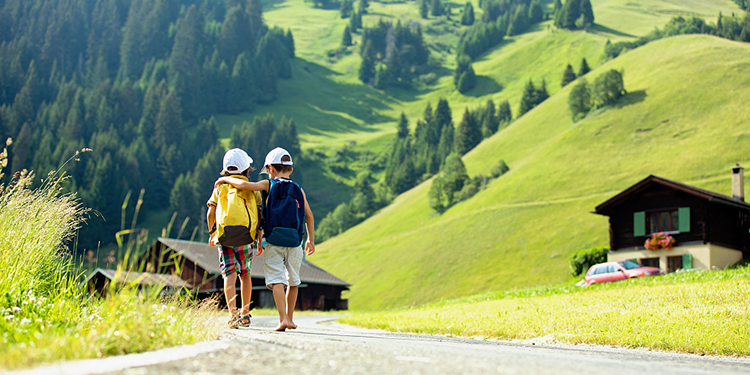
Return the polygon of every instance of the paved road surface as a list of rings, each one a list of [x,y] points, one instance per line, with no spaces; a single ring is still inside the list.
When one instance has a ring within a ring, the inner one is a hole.
[[[493,342],[403,334],[396,334],[354,328],[332,323],[333,317],[303,317],[295,319],[300,328],[281,333],[270,331],[277,323],[276,317],[255,317],[251,328],[229,331],[217,342],[156,352],[146,355],[136,355],[100,360],[81,362],[78,367],[67,365],[37,369],[36,373],[102,373],[127,375],[146,374],[344,374],[552,374],[556,375],[607,374],[677,374],[681,375],[704,374],[721,375],[750,374],[750,358],[720,358],[590,346],[550,345],[543,342],[524,343]]]

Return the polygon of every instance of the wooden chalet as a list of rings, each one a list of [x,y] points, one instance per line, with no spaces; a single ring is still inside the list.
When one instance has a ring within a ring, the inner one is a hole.
[[[129,272],[97,268],[86,280],[86,284],[90,293],[102,296],[106,295],[109,287],[114,282],[117,286],[134,285],[140,290],[147,288],[159,288],[160,294],[170,294],[184,291],[188,291],[192,289],[192,285],[175,275],[167,274],[159,274],[144,272]]]
[[[668,273],[681,269],[720,269],[750,258],[750,204],[744,203],[744,169],[738,165],[732,168],[733,193],[731,197],[652,175],[637,183],[619,194],[596,207],[595,213],[609,217],[610,244],[609,261],[635,260],[645,266],[659,267]],[[675,243],[671,250],[647,250],[644,244],[647,239],[658,232],[665,232],[674,238]]]
[[[164,238],[159,238],[138,261],[150,272],[162,274],[178,274],[180,278],[193,286],[192,292],[201,297],[207,297],[218,294],[223,295],[223,281],[220,268],[218,250],[204,243]],[[300,278],[302,283],[299,287],[297,310],[348,310],[348,300],[341,298],[342,292],[349,289],[349,284],[304,259],[300,271]],[[252,262],[251,276],[253,287],[251,307],[275,308],[272,292],[265,286],[265,280],[263,256],[255,255]],[[240,299],[239,277],[236,287]],[[225,298],[218,299],[223,303]]]

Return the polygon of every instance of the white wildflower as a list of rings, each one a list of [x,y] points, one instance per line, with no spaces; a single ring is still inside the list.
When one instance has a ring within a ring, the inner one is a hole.
[[[15,306],[12,308],[12,312],[16,314],[20,313],[21,309],[19,307]]]
[[[24,300],[23,302],[22,300],[22,305],[26,306],[27,304],[28,306],[28,301]]]
[[[31,320],[27,318],[23,318],[21,321],[21,325],[25,325],[31,322]]]
[[[171,306],[170,309],[170,311],[174,311],[177,309],[173,306]]]
[[[120,332],[118,331],[114,331],[113,335],[115,336],[119,336],[120,334]]]
[[[12,315],[7,315],[4,317],[6,321],[9,321],[13,319],[15,317]]]
[[[43,322],[43,320],[38,318],[35,320],[36,325],[37,324],[42,324]]]
[[[37,301],[36,297],[34,295],[30,295],[29,298],[29,302],[33,303]]]

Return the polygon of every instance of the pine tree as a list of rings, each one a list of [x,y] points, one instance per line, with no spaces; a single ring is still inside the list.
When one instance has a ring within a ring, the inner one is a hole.
[[[342,44],[344,46],[351,46],[352,44],[352,37],[349,24],[348,26],[347,24],[346,26],[343,33]]]
[[[544,19],[544,12],[540,3],[539,0],[533,0],[531,3],[529,8],[528,21],[529,24],[534,24],[540,22]]]
[[[367,14],[368,12],[367,8],[369,7],[369,1],[367,0],[359,0],[358,9],[359,7],[358,11],[359,15],[363,14]]]
[[[565,87],[566,86],[571,82],[572,82],[576,79],[576,75],[571,65],[567,63],[567,65],[562,78],[561,87]]]
[[[341,0],[340,14],[341,18],[347,18],[351,16],[353,8],[353,5],[352,0],[343,0],[342,2]]]
[[[154,131],[154,143],[157,148],[163,145],[172,145],[180,143],[182,136],[182,110],[179,103],[179,99],[174,91],[171,91],[162,99],[156,119]]]
[[[397,125],[397,139],[402,140],[408,137],[409,133],[408,122],[408,120],[404,112],[402,112],[399,121]]]
[[[426,19],[430,18],[429,17],[429,7],[427,3],[427,0],[420,0],[420,4],[419,2],[420,8],[420,14],[421,18]]]
[[[443,128],[441,132],[440,142],[439,142],[437,150],[436,157],[440,162],[440,168],[442,169],[447,156],[454,152],[455,136],[455,129],[452,123],[447,123]]]
[[[431,13],[433,17],[438,17],[443,15],[443,6],[440,0],[431,0]]]
[[[249,52],[253,50],[255,39],[255,35],[253,35],[250,20],[247,12],[238,5],[228,10],[221,28],[221,32],[217,42],[220,55],[224,61],[234,62],[239,54],[243,52]]]
[[[537,91],[532,81],[531,78],[525,87],[522,97],[519,109],[519,117],[523,116],[524,114],[533,109],[537,102]]]
[[[467,2],[464,7],[461,19],[461,24],[466,26],[470,26],[474,23],[475,17],[473,6],[471,2]]]
[[[467,108],[459,125],[456,131],[454,143],[455,144],[454,149],[459,155],[463,155],[472,149],[481,142],[482,138],[481,125],[477,120],[476,115]]]
[[[537,91],[536,100],[535,106],[541,103],[546,100],[549,96],[549,95],[546,88],[546,81],[543,77],[542,83],[540,87]]]
[[[285,36],[285,46],[289,54],[289,58],[294,58],[296,54],[295,51],[295,44],[293,35],[291,29],[287,29]]]
[[[448,125],[453,126],[452,119],[452,111],[449,104],[447,100],[443,98],[440,98],[434,112],[434,121],[439,130]]]
[[[508,100],[504,100],[503,102],[499,103],[498,108],[497,116],[500,123],[507,123],[511,122],[513,118],[511,108]]]
[[[582,21],[584,28],[590,27],[588,26],[593,25],[595,20],[592,6],[589,0],[581,0],[580,7],[581,16],[583,19]]]
[[[495,112],[495,108],[494,103],[491,99],[488,99],[482,115],[482,129],[483,137],[486,138],[496,133],[498,129],[499,123],[498,117]]]
[[[578,77],[581,77],[590,72],[590,69],[588,64],[585,58],[583,58],[578,72]]]
[[[554,0],[553,7],[553,11],[556,15],[562,8],[562,5],[561,0]]]

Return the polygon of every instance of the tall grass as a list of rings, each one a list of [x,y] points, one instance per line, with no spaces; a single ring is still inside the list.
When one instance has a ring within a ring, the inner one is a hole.
[[[83,282],[83,276],[77,269],[73,256],[66,251],[68,242],[74,239],[75,232],[85,220],[87,211],[73,194],[63,194],[61,186],[65,178],[51,173],[37,188],[32,188],[33,173],[24,171],[17,174],[7,186],[0,185],[0,317],[0,369],[34,366],[41,363],[70,359],[91,358],[142,351],[214,338],[218,335],[220,322],[212,318],[215,310],[213,306],[197,304],[184,295],[162,296],[158,287],[140,291],[134,283],[111,287],[105,298],[97,298],[89,295]],[[8,165],[3,152],[0,156],[0,168]],[[123,262],[118,269],[128,269]]]

